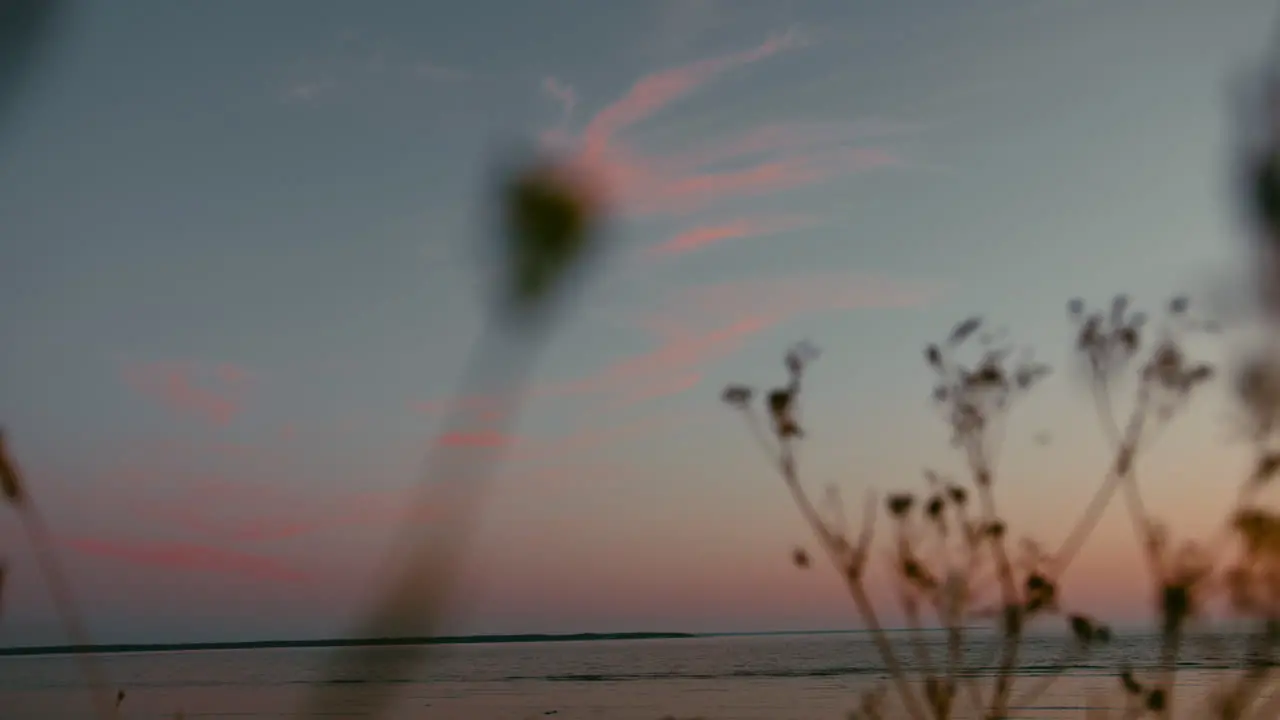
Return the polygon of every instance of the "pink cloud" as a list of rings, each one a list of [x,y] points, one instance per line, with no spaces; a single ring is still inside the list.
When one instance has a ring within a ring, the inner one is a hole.
[[[700,385],[704,377],[703,373],[695,371],[680,372],[672,377],[647,379],[621,390],[618,399],[620,404],[625,405],[677,395],[694,389]]]
[[[190,362],[157,362],[124,367],[122,374],[125,382],[135,390],[157,401],[176,414],[196,417],[216,425],[226,425],[244,410],[244,399],[251,377],[248,371],[233,365],[221,364],[208,371]]]
[[[678,215],[699,210],[727,199],[758,196],[807,186],[852,173],[901,164],[897,158],[883,149],[850,145],[852,141],[886,127],[831,123],[777,123],[760,127],[733,138],[678,153],[649,153],[637,149],[624,138],[627,131],[730,70],[751,64],[805,44],[795,31],[772,37],[753,48],[646,75],[618,99],[591,117],[577,140],[576,161],[601,184],[618,212],[630,216]],[[568,85],[544,83],[543,91],[576,104],[577,96],[564,93]],[[563,123],[543,137],[554,145],[564,145],[570,141]]]
[[[897,134],[914,128],[897,123],[869,122],[787,122],[767,124],[725,139],[717,138],[681,153],[664,156],[655,161],[663,172],[682,173],[694,168],[720,165],[754,157],[782,153],[810,153],[819,149],[844,146],[852,142],[879,136]]]
[[[709,328],[696,336],[681,341],[665,343],[647,352],[615,361],[587,380],[584,384],[625,389],[630,381],[681,372],[701,367],[706,363],[726,356],[739,348],[745,339],[776,324],[780,317],[769,312],[741,316],[721,326]]]
[[[746,218],[718,224],[706,225],[689,229],[656,246],[649,248],[649,254],[666,256],[679,255],[699,250],[721,242],[780,233],[812,225],[815,221],[809,217],[790,217],[764,218]]]
[[[416,486],[354,492],[290,492],[279,484],[241,482],[214,477],[189,480],[166,492],[163,499],[144,497],[132,499],[128,505],[135,518],[145,519],[154,526],[223,543],[256,543],[286,540],[313,534],[335,534],[360,525],[382,525],[403,520],[407,512],[415,512],[414,522],[431,522],[441,516],[432,508],[415,509],[413,499]],[[574,475],[582,460],[595,451],[625,439],[672,426],[676,419],[650,416],[622,423],[594,420],[573,431],[553,436],[502,436],[486,429],[445,436],[444,441],[449,446],[490,450],[503,442],[511,444],[510,460],[524,482],[547,480],[562,483],[567,475]],[[79,549],[100,554],[128,555],[129,559],[155,565],[189,560],[190,569],[218,570],[217,563],[250,556],[229,554],[213,555],[205,545],[179,544],[152,545],[81,541]],[[254,565],[245,566],[245,573],[252,573]]]
[[[502,434],[485,430],[471,432],[456,432],[443,434],[439,441],[441,445],[453,447],[484,447],[489,448],[507,446],[515,444],[520,440],[515,436]]]
[[[697,387],[708,366],[737,352],[753,336],[776,327],[790,319],[810,313],[873,308],[901,308],[921,305],[937,295],[937,287],[857,273],[830,273],[733,281],[696,287],[669,297],[659,310],[636,319],[637,325],[654,336],[654,345],[640,353],[614,360],[580,378],[539,383],[530,390],[531,397],[598,399],[615,407],[649,399],[672,396]],[[474,397],[461,401],[473,408],[498,408],[498,398]],[[438,403],[419,403],[418,409],[437,409]]]
[[[213,374],[219,383],[230,389],[240,390],[246,388],[253,379],[253,375],[247,370],[243,368],[232,364],[223,363],[214,367]]]
[[[899,165],[900,161],[886,151],[872,148],[843,148],[764,161],[742,169],[717,172],[691,171],[685,174],[652,179],[634,188],[628,209],[639,214],[680,214],[702,209],[716,202],[737,197],[753,197],[811,185],[840,176],[866,170]]]
[[[614,141],[616,135],[697,88],[727,70],[763,59],[799,45],[801,41],[797,33],[790,32],[768,39],[758,46],[745,51],[707,60],[649,75],[634,84],[623,97],[600,112],[588,125],[583,135],[583,153],[588,164],[607,160],[619,153]]]
[[[600,395],[625,403],[673,395],[695,387],[709,366],[736,353],[752,337],[792,318],[814,312],[919,306],[934,296],[937,289],[918,283],[906,283],[869,275],[834,273],[734,281],[689,289],[672,296],[658,312],[641,319],[641,326],[654,333],[656,344],[647,351],[613,361],[585,378],[538,387],[538,392],[565,395]]]
[[[271,559],[256,555],[195,544],[152,541],[116,541],[93,538],[71,538],[63,541],[73,549],[87,555],[116,559],[147,566],[182,571],[209,571],[280,582],[293,583],[307,581],[309,575]]]
[[[333,532],[341,529],[370,524],[383,524],[403,518],[406,512],[414,511],[416,522],[438,521],[442,516],[432,508],[418,508],[412,503],[410,490],[396,489],[389,491],[375,491],[345,496],[331,503],[328,507],[317,512],[302,512],[292,511],[286,516],[264,516],[237,523],[226,528],[223,535],[230,541],[257,542],[283,540],[316,533]]]
[[[408,506],[409,492],[403,489],[366,491],[335,494],[314,493],[300,494],[284,492],[277,488],[224,483],[220,485],[194,485],[183,489],[177,497],[161,502],[135,501],[132,510],[163,523],[165,527],[232,543],[280,541],[315,533],[330,533],[357,525],[385,523],[402,517]]]

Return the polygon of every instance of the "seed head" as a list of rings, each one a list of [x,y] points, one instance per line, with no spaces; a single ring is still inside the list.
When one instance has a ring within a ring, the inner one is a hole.
[[[890,495],[887,500],[888,507],[890,514],[896,518],[901,519],[905,517],[909,512],[914,504],[915,500],[914,496],[904,493]]]
[[[811,560],[806,550],[802,548],[794,548],[792,555],[792,560],[794,565],[799,568],[804,569],[810,568]]]

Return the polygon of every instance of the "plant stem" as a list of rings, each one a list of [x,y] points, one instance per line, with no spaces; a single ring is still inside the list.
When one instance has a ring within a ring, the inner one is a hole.
[[[1007,715],[1007,704],[1013,681],[1013,673],[1016,668],[1018,652],[1022,633],[1022,607],[1005,543],[1005,538],[1003,534],[993,539],[992,546],[1001,587],[1003,634],[1000,667],[992,697],[989,716],[990,720],[1003,720]],[[998,517],[993,495],[988,482],[979,484],[979,494],[989,521],[994,521]]]
[[[101,718],[117,718],[117,714],[111,686],[97,656],[91,649],[93,644],[78,607],[72,587],[63,570],[53,546],[52,534],[32,499],[28,494],[18,506],[18,512],[60,619],[72,643],[80,648],[76,653],[78,665],[86,681],[97,716]]]
[[[1180,621],[1176,626],[1166,629],[1162,634],[1161,665],[1162,678],[1160,682],[1160,686],[1164,694],[1164,701],[1161,709],[1156,715],[1161,718],[1169,718],[1172,712],[1176,667],[1176,660],[1180,647],[1182,636]]]
[[[457,573],[456,569],[474,527],[487,486],[502,457],[503,445],[477,453],[448,446],[447,437],[469,430],[469,419],[464,399],[483,392],[498,392],[508,402],[490,430],[503,438],[513,423],[524,395],[525,381],[541,343],[531,341],[541,336],[517,336],[514,348],[500,342],[510,337],[491,325],[473,346],[462,382],[446,417],[444,428],[428,451],[418,495],[385,561],[391,580],[362,619],[355,636],[365,638],[433,636]],[[357,700],[367,703],[364,711],[374,718],[385,711],[391,699],[386,680],[420,662],[428,649],[422,645],[397,648],[346,647],[336,653],[325,676],[328,682],[315,686],[304,701],[301,717],[316,717],[331,711],[336,705]],[[440,521],[423,524],[420,519],[429,509]],[[333,682],[355,679],[366,682]]]
[[[1116,490],[1129,477],[1133,485],[1132,489],[1127,488],[1131,518],[1138,509],[1144,517],[1145,511],[1138,495],[1132,467],[1138,451],[1138,444],[1145,422],[1148,394],[1145,387],[1139,391],[1138,399],[1125,431],[1121,432],[1112,410],[1108,385],[1105,376],[1098,370],[1091,385],[1095,407],[1101,425],[1116,455],[1106,476],[1079,519],[1053,557],[1055,579],[1061,577],[1080,551],[1101,518]],[[1141,542],[1147,546],[1144,520]]]
[[[861,567],[855,573],[850,571],[848,558],[843,558],[835,540],[821,519],[799,481],[793,453],[789,443],[784,441],[779,450],[778,469],[804,519],[808,523],[836,568],[846,580],[846,584],[857,610],[872,637],[873,643],[882,659],[907,712],[915,720],[924,720],[928,716],[923,713],[892,647],[888,640],[872,603],[866,593],[861,580]],[[865,547],[858,547],[854,552],[865,553]],[[864,537],[863,543],[868,542],[869,538]]]

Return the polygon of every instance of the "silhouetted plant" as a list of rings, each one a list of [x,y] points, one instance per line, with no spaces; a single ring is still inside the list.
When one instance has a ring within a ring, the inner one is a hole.
[[[1060,674],[1042,676],[1014,697],[1025,627],[1043,616],[1063,619],[1070,637],[1058,664],[1062,670],[1087,658],[1094,647],[1112,640],[1111,628],[1091,615],[1064,607],[1059,582],[1119,489],[1148,566],[1161,645],[1159,671],[1149,679],[1128,668],[1116,668],[1122,690],[1131,699],[1128,717],[1172,715],[1177,656],[1189,623],[1205,616],[1215,587],[1228,591],[1233,613],[1258,621],[1248,666],[1240,677],[1212,695],[1214,717],[1239,720],[1259,697],[1273,665],[1273,650],[1280,633],[1280,515],[1255,504],[1257,490],[1280,473],[1280,367],[1266,357],[1244,364],[1237,376],[1236,391],[1257,459],[1241,486],[1237,505],[1215,544],[1175,539],[1150,516],[1138,479],[1139,460],[1163,430],[1216,375],[1211,365],[1193,360],[1185,349],[1184,338],[1212,327],[1193,318],[1186,298],[1174,298],[1154,324],[1118,295],[1105,311],[1090,310],[1079,300],[1067,306],[1075,327],[1074,350],[1083,363],[1100,424],[1113,452],[1100,486],[1056,552],[1024,539],[1015,558],[1008,522],[999,510],[997,460],[1011,411],[1049,374],[1049,368],[982,330],[983,322],[974,317],[957,324],[942,342],[927,345],[923,358],[934,375],[933,400],[968,471],[962,481],[925,469],[923,492],[892,492],[883,507],[892,525],[890,558],[895,598],[909,627],[903,642],[890,641],[864,583],[878,504],[869,500],[861,532],[855,537],[821,515],[801,481],[796,450],[805,434],[799,417],[802,380],[817,351],[808,344],[785,353],[786,384],[764,394],[763,415],[754,402],[755,389],[737,384],[726,388],[721,398],[741,415],[844,581],[890,677],[889,681],[905,716],[941,720],[960,716],[962,703],[989,720],[1008,718],[1010,705],[1027,705],[1044,693]],[[998,636],[998,669],[988,688],[982,688],[961,658],[971,620],[993,619]],[[920,635],[926,615],[947,631],[947,657],[935,659]],[[1134,376],[1133,396],[1123,404],[1114,392],[1125,373]],[[888,717],[880,706],[856,710],[851,717]],[[1234,536],[1239,552],[1229,565],[1219,561]],[[915,669],[909,676],[898,657],[911,652]]]

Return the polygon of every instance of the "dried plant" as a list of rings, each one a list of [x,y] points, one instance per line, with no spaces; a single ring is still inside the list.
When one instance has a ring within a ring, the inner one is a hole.
[[[1101,484],[1062,543],[1052,553],[1025,539],[1015,553],[1010,527],[999,507],[997,461],[1009,418],[1020,400],[1050,374],[1049,368],[987,332],[978,317],[958,323],[942,342],[928,345],[923,356],[934,377],[933,399],[966,470],[961,479],[925,469],[923,491],[889,493],[882,508],[891,524],[888,562],[899,609],[908,626],[901,642],[890,642],[864,584],[878,506],[869,500],[860,534],[854,537],[819,513],[800,478],[796,452],[805,435],[800,417],[801,381],[817,350],[800,344],[785,354],[786,383],[754,403],[755,389],[739,384],[724,389],[722,400],[739,412],[844,581],[885,667],[902,712],[909,718],[944,720],[971,711],[989,720],[1008,718],[1011,706],[1024,706],[1042,695],[1060,674],[1026,679],[1019,674],[1019,655],[1028,625],[1041,618],[1058,617],[1070,632],[1057,666],[1064,669],[1087,658],[1094,647],[1109,642],[1114,634],[1105,623],[1087,613],[1065,607],[1060,581],[1117,492],[1121,493],[1148,567],[1161,644],[1159,671],[1149,679],[1127,668],[1116,668],[1121,692],[1131,698],[1128,717],[1170,717],[1174,704],[1174,674],[1182,640],[1192,621],[1206,618],[1214,590],[1227,593],[1232,613],[1258,622],[1249,664],[1240,677],[1214,694],[1212,717],[1239,720],[1262,694],[1280,632],[1280,515],[1255,503],[1257,491],[1280,473],[1280,367],[1262,359],[1245,364],[1237,375],[1236,392],[1257,460],[1241,485],[1237,506],[1215,542],[1177,541],[1150,516],[1138,479],[1138,460],[1216,374],[1211,365],[1193,360],[1185,348],[1187,336],[1212,329],[1194,318],[1186,298],[1174,298],[1154,324],[1119,295],[1101,312],[1075,300],[1067,307],[1075,328],[1074,346],[1112,454]],[[999,636],[997,672],[984,688],[961,660],[972,621],[990,618]],[[934,659],[920,635],[927,622],[947,631],[947,656]],[[858,709],[852,717],[887,717],[882,709]],[[898,657],[910,652],[914,670],[909,676]],[[1224,564],[1232,538],[1237,546],[1235,558]],[[1117,389],[1132,386],[1132,396],[1124,403]]]

